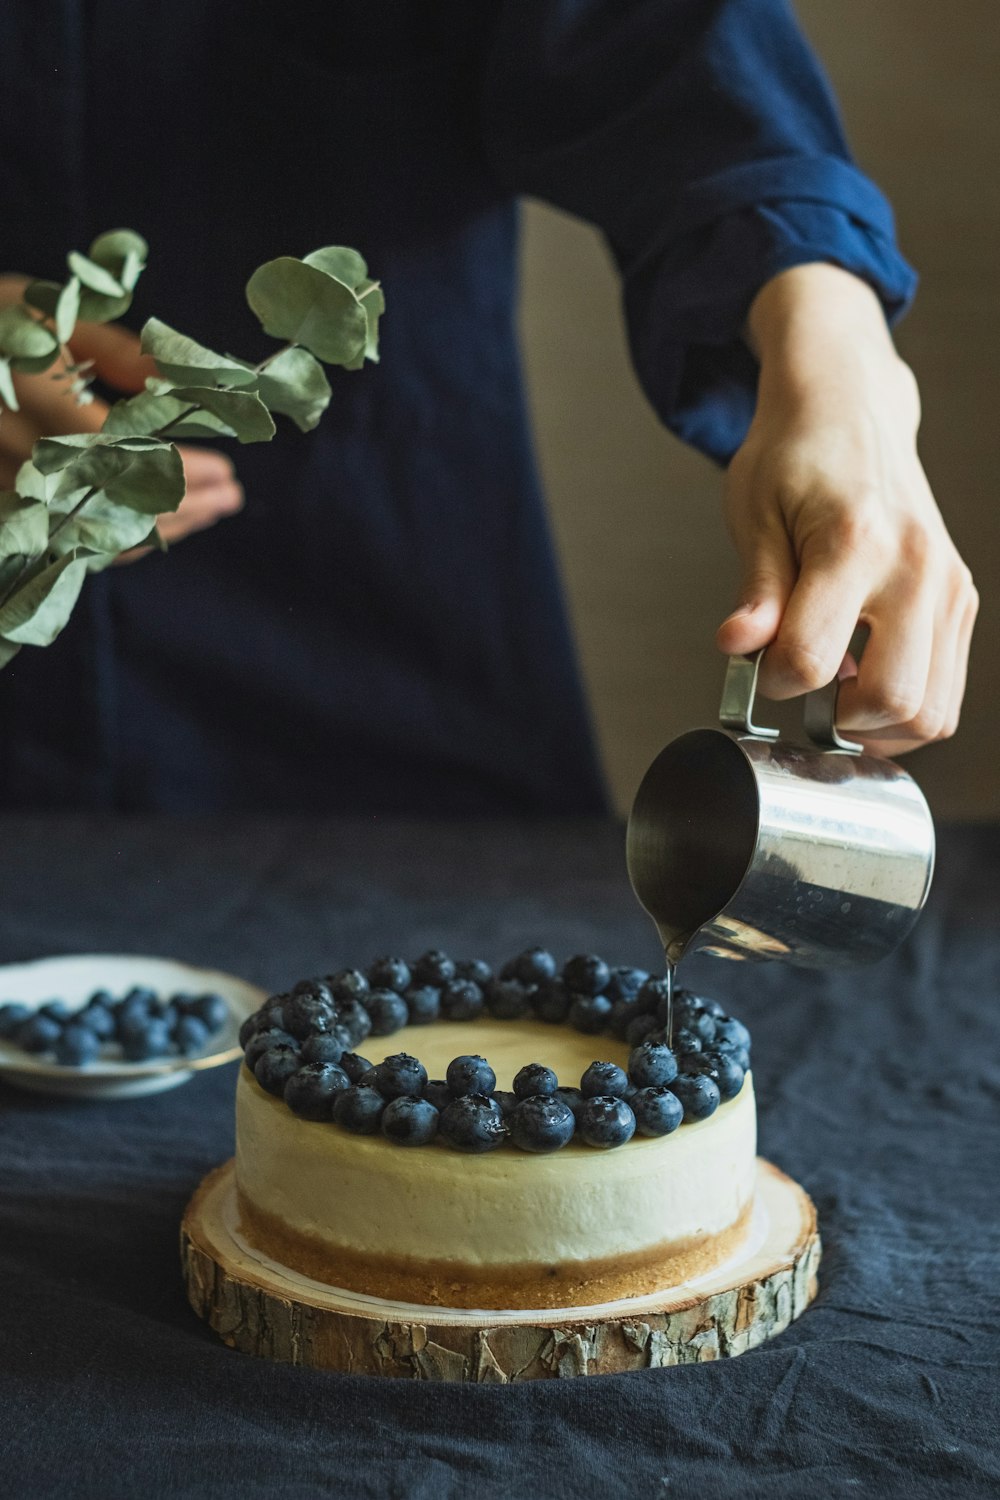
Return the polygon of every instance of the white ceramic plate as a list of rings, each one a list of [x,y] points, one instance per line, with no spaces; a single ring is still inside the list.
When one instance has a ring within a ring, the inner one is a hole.
[[[0,1079],[19,1088],[74,1097],[130,1097],[172,1088],[189,1080],[198,1071],[234,1060],[242,1054],[237,1036],[243,1020],[265,1001],[266,992],[225,972],[197,968],[169,959],[137,956],[86,954],[44,959],[25,964],[0,966],[0,1004],[16,1001],[36,1009],[51,999],[62,999],[72,1008],[80,1007],[96,989],[107,989],[117,998],[136,985],[148,986],[166,997],[178,993],[217,993],[227,1001],[230,1016],[224,1028],[211,1037],[204,1052],[188,1057],[169,1057],[135,1063],[100,1057],[82,1068],[65,1067],[0,1040]]]

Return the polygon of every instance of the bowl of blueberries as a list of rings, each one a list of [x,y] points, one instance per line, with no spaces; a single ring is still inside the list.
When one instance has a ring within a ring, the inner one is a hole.
[[[240,1025],[263,1003],[264,991],[234,976],[162,958],[100,954],[63,956],[0,968],[0,1079],[22,1089],[75,1097],[129,1097],[174,1087],[189,1080],[198,1071],[238,1059],[243,1054],[239,1042]]]

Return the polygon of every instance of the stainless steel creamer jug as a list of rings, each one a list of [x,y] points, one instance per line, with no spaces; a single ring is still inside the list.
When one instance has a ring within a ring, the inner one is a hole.
[[[934,864],[934,827],[926,801],[911,777],[894,762],[868,754],[839,736],[834,723],[838,682],[806,698],[804,722],[811,747],[779,741],[778,731],[753,724],[759,657],[730,657],[720,711],[721,728],[696,729],[673,740],[655,759],[639,787],[628,823],[627,864],[635,893],[658,927],[669,963],[697,950],[732,959],[779,959],[802,966],[838,966],[876,961],[892,951],[912,927],[928,895]]]

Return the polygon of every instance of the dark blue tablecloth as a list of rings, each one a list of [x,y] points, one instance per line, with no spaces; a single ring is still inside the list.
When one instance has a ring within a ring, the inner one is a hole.
[[[225,1349],[188,1308],[178,1274],[177,1227],[186,1200],[204,1172],[232,1152],[233,1067],[147,1100],[75,1105],[1,1089],[2,1191],[0,1198],[0,1495],[7,1497],[359,1497],[449,1500],[453,1497],[713,1497],[984,1496],[1000,1492],[1000,1233],[997,1204],[1000,1163],[1000,830],[985,828],[946,832],[931,906],[904,950],[878,969],[836,976],[699,963],[698,984],[725,998],[753,1026],[762,1151],[808,1187],[819,1209],[825,1245],[819,1299],[797,1324],[764,1348],[732,1361],[585,1380],[480,1388],[344,1377],[255,1361]],[[13,820],[1,823],[5,870],[0,959],[89,950],[146,952],[217,965],[269,986],[391,949],[411,953],[432,944],[497,959],[538,940],[564,954],[586,948],[653,966],[656,946],[624,880],[621,830],[604,824],[179,823]]]

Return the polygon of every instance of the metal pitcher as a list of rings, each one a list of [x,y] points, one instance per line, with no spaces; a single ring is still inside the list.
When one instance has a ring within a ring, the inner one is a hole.
[[[736,960],[780,959],[800,966],[840,966],[877,961],[892,951],[913,926],[928,896],[934,864],[935,830],[927,803],[911,777],[894,762],[869,754],[840,736],[835,725],[837,681],[805,698],[804,725],[811,747],[780,741],[777,730],[753,723],[760,655],[730,657],[720,710],[721,728],[694,729],[672,741],[654,760],[640,786],[630,814],[627,838],[627,867],[636,896],[657,925],[669,963],[697,950]]]

